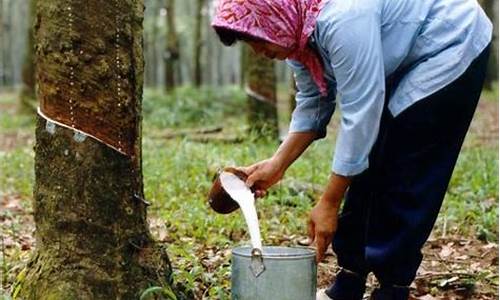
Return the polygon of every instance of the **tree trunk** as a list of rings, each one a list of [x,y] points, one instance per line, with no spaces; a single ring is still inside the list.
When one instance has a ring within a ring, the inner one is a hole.
[[[154,242],[150,234],[146,218],[146,203],[143,199],[143,187],[141,161],[141,106],[143,75],[142,36],[143,0],[86,1],[44,0],[38,2],[36,33],[38,95],[42,110],[54,105],[59,108],[58,114],[64,114],[70,109],[74,124],[54,123],[38,114],[36,129],[34,206],[37,248],[27,267],[26,275],[21,284],[21,299],[138,299],[142,291],[150,286],[164,286],[167,290],[171,284],[171,267],[164,248]],[[79,128],[81,121],[78,116],[85,112],[87,120],[101,127],[102,112],[112,125],[120,127],[120,122],[130,123],[135,132],[126,136],[133,146],[133,151],[125,155],[92,138],[67,128]]]
[[[214,77],[217,79],[217,85],[220,86],[224,86],[225,82],[224,81],[224,74],[229,71],[233,71],[229,69],[231,68],[225,68],[224,60],[223,49],[220,42],[216,40],[215,36],[212,40],[216,42],[214,46],[215,47],[216,55],[216,61],[217,63],[215,67]]]
[[[13,87],[13,74],[14,74],[11,57],[12,57],[12,17],[13,7],[14,1],[10,0],[11,1],[6,1],[6,6],[3,7],[4,11],[3,22],[2,26],[3,36],[3,40],[1,41],[2,49],[0,49],[3,53],[3,75],[4,85],[8,87]]]
[[[480,2],[485,12],[493,23],[493,37],[491,50],[487,73],[485,81],[485,86],[488,88],[492,88],[494,83],[498,81],[498,65],[499,61],[498,54],[498,0],[482,0]]]
[[[20,104],[19,109],[21,113],[34,113],[36,109],[35,80],[36,82],[35,74],[34,47],[34,36],[33,27],[35,18],[36,8],[36,4],[37,0],[30,0],[29,25],[28,29],[26,49],[27,49],[24,61],[22,72],[22,79],[23,83],[22,88],[20,94]]]
[[[194,56],[193,60],[194,64],[194,72],[193,70],[194,77],[193,81],[195,86],[197,87],[201,86],[202,82],[202,75],[201,56],[201,52],[203,44],[202,38],[202,34],[203,14],[204,0],[197,0],[196,13],[196,18],[194,38]]]
[[[246,81],[246,91],[248,98],[248,105],[249,113],[248,117],[251,130],[259,134],[278,138],[279,133],[278,126],[277,104],[275,67],[273,61],[246,49],[244,50],[246,71],[245,79]],[[243,48],[249,48],[245,44]]]
[[[289,106],[288,106],[290,114],[291,115],[295,109],[296,105],[296,100],[297,88],[294,75],[292,71],[291,73],[292,73],[290,77],[290,88],[288,100],[289,100]]]
[[[179,59],[180,55],[178,38],[175,23],[175,0],[165,0],[165,4],[167,12],[166,14],[167,32],[166,54],[165,61],[165,83],[166,91],[169,92],[173,90],[176,84],[175,75],[176,68],[176,63]]]
[[[243,90],[245,87],[246,75],[248,67],[248,61],[247,63],[248,56],[252,53],[248,53],[251,51],[249,47],[243,43],[240,43],[241,47],[240,63],[241,67],[240,78],[239,77],[240,82],[240,86]]]
[[[5,85],[5,70],[4,55],[4,51],[3,47],[0,47],[0,87],[6,86]],[[4,15],[3,8],[4,10],[4,5],[3,1],[0,1],[0,42],[3,46],[4,42],[4,34],[5,36],[3,21],[4,23]]]
[[[157,56],[155,44],[157,39],[157,29],[155,21],[156,17],[158,13],[158,9],[157,5],[155,5],[157,1],[145,0],[147,8],[145,12],[146,14],[145,18],[151,20],[147,28],[145,23],[144,38],[144,48],[145,64],[144,79],[144,83],[146,87],[156,87],[157,81]]]
[[[494,18],[494,23],[493,21],[494,27],[494,36],[492,54],[494,56],[493,61],[493,66],[494,78],[497,82],[498,84],[499,76],[498,70],[499,68],[499,2],[498,0],[496,1],[492,1],[492,7]]]

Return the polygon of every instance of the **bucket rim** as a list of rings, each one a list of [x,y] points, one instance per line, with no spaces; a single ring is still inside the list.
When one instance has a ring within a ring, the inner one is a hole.
[[[309,247],[302,247],[298,246],[294,247],[274,246],[262,246],[263,253],[262,257],[265,259],[281,260],[292,259],[306,259],[311,258],[316,256],[315,248]],[[253,248],[249,246],[241,246],[232,249],[232,255],[240,257],[251,258],[251,251]],[[271,249],[275,250],[280,249],[297,250],[301,252],[293,253],[266,253],[266,248],[267,250]]]

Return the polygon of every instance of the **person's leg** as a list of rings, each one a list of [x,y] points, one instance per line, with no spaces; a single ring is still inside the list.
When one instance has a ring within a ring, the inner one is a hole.
[[[409,286],[414,279],[422,258],[420,250],[430,234],[438,214],[462,144],[477,104],[483,84],[488,54],[487,49],[471,65],[463,75],[445,88],[415,104],[388,123],[387,134],[381,142],[381,160],[378,164],[377,177],[378,182],[368,218],[367,234],[365,254],[369,265],[381,284],[381,288],[373,294],[375,299],[407,299],[409,291],[405,286]]]
[[[337,263],[341,267],[341,271],[337,274],[334,282],[325,292],[331,299],[338,300],[342,300],[346,299],[351,300],[362,299],[365,289],[367,275],[370,271],[365,256],[365,252],[367,228],[367,219],[370,209],[369,205],[374,194],[374,189],[376,185],[377,172],[376,163],[379,159],[381,144],[385,139],[387,124],[391,117],[390,112],[387,107],[393,81],[391,80],[386,83],[386,90],[389,91],[386,96],[384,111],[381,118],[379,134],[370,154],[370,167],[362,173],[353,177],[352,182],[345,196],[341,213],[338,220],[337,231],[332,242],[332,247],[337,257]]]

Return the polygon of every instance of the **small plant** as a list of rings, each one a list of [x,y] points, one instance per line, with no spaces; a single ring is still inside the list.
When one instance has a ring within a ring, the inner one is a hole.
[[[165,287],[153,286],[143,291],[140,297],[140,300],[157,299],[158,299],[156,296],[160,296],[161,298],[159,299],[171,300],[177,300],[177,297],[170,287]]]

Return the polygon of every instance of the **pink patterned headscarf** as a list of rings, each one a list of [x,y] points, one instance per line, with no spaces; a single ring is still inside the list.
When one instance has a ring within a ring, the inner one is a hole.
[[[212,22],[212,26],[233,30],[254,37],[259,38],[287,49],[293,50],[292,54],[289,58],[301,62],[309,71],[312,78],[318,86],[321,93],[326,95],[326,83],[324,77],[324,71],[320,58],[307,44],[309,37],[313,32],[318,14],[323,6],[328,0],[220,0],[215,16]]]

